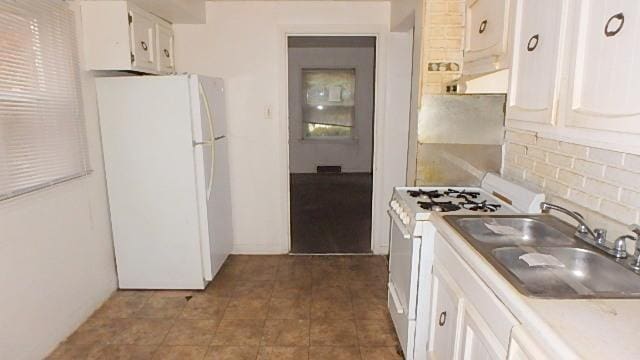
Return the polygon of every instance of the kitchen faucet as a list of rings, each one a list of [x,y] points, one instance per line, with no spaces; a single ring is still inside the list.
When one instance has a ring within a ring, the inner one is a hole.
[[[593,246],[594,246],[619,259],[627,257],[626,244],[626,239],[635,239],[628,235],[624,235],[617,238],[612,245],[608,244],[606,240],[607,230],[602,228],[596,228],[592,230],[585,221],[583,216],[579,213],[551,203],[546,202],[542,202],[539,207],[543,213],[549,213],[551,209],[560,212],[572,218],[578,222],[575,235],[576,237]],[[636,250],[634,254],[636,261],[637,269],[640,270],[640,245],[637,241]],[[632,230],[640,237],[640,226],[636,225]]]

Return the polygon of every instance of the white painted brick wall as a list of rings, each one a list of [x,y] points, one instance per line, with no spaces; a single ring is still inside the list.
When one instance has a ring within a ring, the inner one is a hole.
[[[539,137],[536,133],[521,131],[507,130],[505,150],[504,176],[546,193],[550,201],[556,201],[586,214],[588,220],[592,219],[599,226],[604,226],[623,234],[628,224],[640,222],[640,156],[618,152],[607,149],[595,148]]]

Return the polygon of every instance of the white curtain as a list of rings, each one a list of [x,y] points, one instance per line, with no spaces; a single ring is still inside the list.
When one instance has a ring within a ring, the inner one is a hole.
[[[85,128],[81,97],[78,58],[73,14],[62,0],[0,0],[0,200],[15,196],[87,174],[89,170]]]

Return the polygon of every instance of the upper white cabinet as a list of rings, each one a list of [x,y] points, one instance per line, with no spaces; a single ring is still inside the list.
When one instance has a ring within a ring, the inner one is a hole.
[[[573,26],[573,46],[568,68],[569,75],[568,92],[566,99],[566,125],[572,127],[607,130],[627,133],[640,134],[640,103],[639,99],[640,87],[640,46],[640,0],[583,0],[578,2],[575,14],[577,20]]]
[[[640,154],[640,102],[637,95],[640,91],[640,49],[637,45],[640,41],[640,0],[512,0],[515,9],[512,20],[512,39],[510,43],[511,67],[506,116],[508,127],[538,132],[544,137],[581,144]]]
[[[553,123],[555,119],[555,111],[562,59],[561,43],[564,39],[566,28],[563,23],[566,19],[568,0],[521,0],[515,2],[515,17],[513,23],[513,40],[510,79],[507,107],[508,118],[512,119],[544,123]]]
[[[510,0],[467,0],[466,7],[466,18],[463,74],[468,75],[486,73],[503,69],[507,66],[507,56],[509,25],[509,8]]]
[[[87,68],[93,70],[133,71],[154,74],[174,73],[173,46],[173,31],[169,23],[125,1],[81,1],[85,56]]]

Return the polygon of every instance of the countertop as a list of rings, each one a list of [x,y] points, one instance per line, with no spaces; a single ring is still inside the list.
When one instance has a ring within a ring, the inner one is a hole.
[[[532,338],[545,349],[552,350],[550,356],[565,359],[640,359],[640,299],[583,299],[555,300],[530,298],[522,295],[505,279],[454,229],[439,214],[432,217],[431,221],[440,233],[457,252],[484,281],[487,285],[523,325]]]

